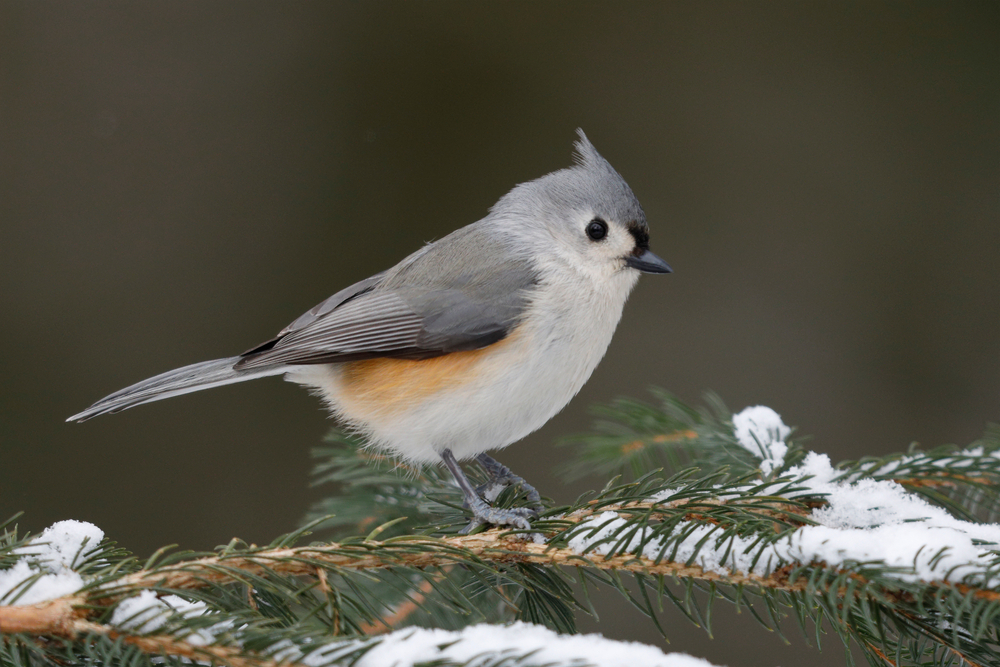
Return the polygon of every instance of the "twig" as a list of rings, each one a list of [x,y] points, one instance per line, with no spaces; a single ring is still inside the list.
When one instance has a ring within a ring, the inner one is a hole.
[[[582,556],[568,549],[556,548],[519,539],[499,530],[491,530],[479,534],[442,539],[422,538],[386,543],[374,542],[361,545],[343,545],[311,546],[259,551],[255,553],[204,558],[131,574],[115,581],[105,595],[108,599],[131,593],[137,588],[199,589],[209,585],[233,581],[235,572],[265,575],[269,572],[292,575],[314,574],[317,565],[354,570],[380,569],[393,566],[436,567],[473,560],[563,565],[583,565],[604,570],[622,570],[657,575],[685,576],[710,581],[726,581],[735,585],[748,584],[783,590],[804,590],[805,583],[788,584],[774,578],[747,574],[721,575],[698,567],[671,562],[655,562],[650,559],[630,554],[607,557],[590,555]]]
[[[739,498],[727,500],[716,498],[685,498],[668,502],[656,501],[634,501],[602,505],[599,499],[588,501],[592,508],[578,510],[562,518],[576,522],[607,511],[624,513],[647,510],[655,510],[649,515],[653,518],[662,518],[667,514],[656,510],[679,509],[689,506],[726,507],[737,508],[781,521],[796,521],[809,516],[814,508],[823,504],[803,503],[795,503],[777,500],[769,501],[766,505],[758,498],[747,501]],[[697,512],[692,512],[687,516],[704,519],[703,515]]]
[[[71,638],[88,633],[105,635],[112,640],[119,640],[127,644],[135,646],[147,654],[164,654],[186,658],[194,662],[204,662],[208,661],[235,667],[302,667],[298,664],[286,661],[263,660],[259,657],[251,655],[237,649],[219,646],[195,646],[185,641],[162,635],[152,635],[140,636],[122,632],[112,627],[84,620],[77,620],[62,633],[51,633]]]
[[[872,651],[888,664],[893,667],[897,667],[897,663],[886,656],[880,649],[870,642],[865,642],[868,648]]]
[[[621,454],[627,454],[645,448],[648,443],[660,444],[670,442],[678,442],[684,440],[695,440],[699,437],[696,431],[688,430],[677,431],[667,434],[660,434],[649,437],[634,440],[621,446]]]
[[[376,623],[365,623],[361,628],[361,632],[366,635],[376,634],[392,630],[396,625],[404,620],[412,613],[417,610],[419,606],[433,589],[435,582],[439,582],[445,577],[445,572],[443,571],[434,577],[434,581],[424,580],[418,587],[415,593],[396,607],[395,611],[385,619],[379,618]]]
[[[986,485],[994,485],[998,482],[996,478],[984,477],[974,477],[955,473],[943,472],[939,472],[930,477],[922,478],[893,478],[893,481],[901,485],[920,488],[924,487],[935,488],[941,487],[954,488],[960,483]]]

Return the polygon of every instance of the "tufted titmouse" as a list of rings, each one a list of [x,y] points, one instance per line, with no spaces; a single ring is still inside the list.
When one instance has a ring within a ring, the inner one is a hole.
[[[460,486],[475,519],[469,528],[485,523],[529,528],[530,508],[493,509],[466,478],[457,461],[475,457],[491,477],[487,491],[513,483],[523,485],[530,501],[538,503],[538,492],[484,452],[512,444],[539,428],[564,407],[580,389],[604,355],[639,272],[670,273],[670,267],[648,249],[648,229],[643,210],[625,181],[578,130],[575,165],[515,187],[492,207],[486,217],[421,248],[395,266],[340,291],[298,318],[272,339],[240,355],[179,368],[117,391],[67,421],[77,421],[190,392],[276,374],[313,389],[337,418],[366,435],[369,443],[409,462],[426,463],[443,459]]]

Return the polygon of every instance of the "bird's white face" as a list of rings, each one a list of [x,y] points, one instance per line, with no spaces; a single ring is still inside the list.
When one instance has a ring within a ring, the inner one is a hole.
[[[638,240],[628,225],[633,221],[620,221],[590,210],[581,210],[573,213],[568,221],[559,226],[555,246],[561,260],[575,271],[590,279],[596,286],[605,287],[613,286],[630,289],[640,273],[626,265],[625,259],[636,252]]]

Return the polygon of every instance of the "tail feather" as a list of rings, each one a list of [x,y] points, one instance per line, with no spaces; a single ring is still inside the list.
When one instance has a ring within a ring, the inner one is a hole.
[[[193,364],[161,374],[120,390],[102,399],[87,409],[66,419],[71,422],[82,422],[99,415],[118,412],[142,404],[201,390],[272,375],[278,375],[288,371],[286,366],[276,366],[246,370],[234,370],[233,366],[239,361],[241,357],[232,357]]]

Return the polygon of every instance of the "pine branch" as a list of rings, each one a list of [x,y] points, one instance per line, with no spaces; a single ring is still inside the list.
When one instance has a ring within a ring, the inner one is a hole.
[[[0,658],[16,650],[40,664],[80,664],[80,650],[96,651],[87,664],[101,664],[157,654],[243,667],[305,661],[312,667],[323,656],[358,656],[378,643],[371,635],[414,622],[461,629],[479,620],[498,623],[522,619],[572,633],[575,611],[590,609],[586,586],[592,583],[617,589],[657,625],[665,601],[711,634],[712,602],[720,597],[748,610],[766,626],[776,630],[787,615],[817,630],[825,623],[848,644],[856,641],[872,664],[1000,665],[1000,529],[981,523],[1000,506],[1000,429],[967,448],[939,448],[831,466],[824,456],[803,452],[774,412],[759,407],[731,416],[716,398],[707,409],[695,410],[664,394],[660,407],[620,401],[612,412],[624,422],[580,448],[586,465],[658,458],[670,463],[667,472],[635,469],[634,481],[611,480],[601,491],[564,506],[548,506],[529,531],[486,531],[471,535],[456,535],[468,520],[455,487],[436,469],[405,469],[358,449],[352,439],[335,435],[321,451],[316,480],[339,488],[312,511],[315,521],[263,548],[234,542],[213,554],[156,554],[142,564],[113,545],[82,542],[74,554],[60,554],[63,570],[29,560],[40,541],[7,528],[0,540],[0,606]],[[903,547],[901,560],[877,543],[868,558],[864,542],[874,530],[894,529]],[[339,534],[334,542],[296,545],[315,529]],[[506,489],[494,502],[507,508],[525,500],[519,489]],[[71,575],[81,582],[66,592],[39,596]],[[159,614],[155,623],[126,614],[129,605]],[[63,640],[66,654],[59,654],[47,641]],[[10,579],[15,570],[27,573],[23,582]],[[582,602],[571,586],[582,583]],[[908,552],[906,540],[921,540]]]
[[[586,557],[566,548],[555,548],[521,539],[515,535],[494,530],[478,534],[438,540],[420,538],[389,543],[372,542],[361,545],[333,545],[260,550],[198,559],[137,572],[90,587],[90,596],[74,595],[36,605],[0,607],[0,631],[7,633],[48,634],[67,636],[79,631],[78,622],[98,614],[121,598],[132,596],[140,589],[180,591],[204,588],[219,584],[244,583],[250,578],[271,574],[324,577],[324,571],[341,568],[367,570],[395,567],[446,568],[456,564],[527,563],[556,566],[586,567],[602,570],[638,572],[648,576],[677,576],[742,585],[750,584],[780,590],[805,590],[805,582],[789,583],[785,572],[769,577],[731,575],[725,576],[681,563],[664,561],[656,562],[644,557],[627,554],[609,557]]]
[[[810,563],[783,566],[768,576],[707,571],[702,567],[682,562],[650,558],[627,552],[607,556],[582,554],[568,547],[555,547],[521,539],[518,535],[494,530],[475,535],[438,539],[425,538],[398,538],[390,542],[372,542],[240,551],[142,570],[118,578],[94,582],[86,596],[77,595],[31,607],[0,607],[0,627],[3,631],[71,637],[90,626],[79,625],[125,596],[131,596],[140,588],[176,591],[201,589],[221,584],[244,583],[257,577],[275,575],[311,576],[321,579],[327,571],[340,569],[367,570],[396,567],[441,568],[457,564],[485,566],[525,563],[550,566],[567,566],[613,572],[629,572],[652,578],[669,577],[784,592],[805,592],[822,580],[841,581],[840,585],[826,589],[839,598],[857,597],[883,598],[898,606],[912,605],[916,599],[905,587],[881,587],[854,571],[828,571],[822,564]],[[953,585],[942,582],[923,582],[925,596],[931,587],[990,602],[1000,601],[997,591],[966,585]],[[679,502],[672,507],[650,504],[642,508],[634,504],[611,506],[627,517],[640,510],[652,517],[658,512],[686,509],[687,503]],[[592,510],[585,510],[569,519],[578,523],[592,517]],[[557,534],[565,541],[574,529],[570,527]],[[185,650],[182,642],[177,650]]]

